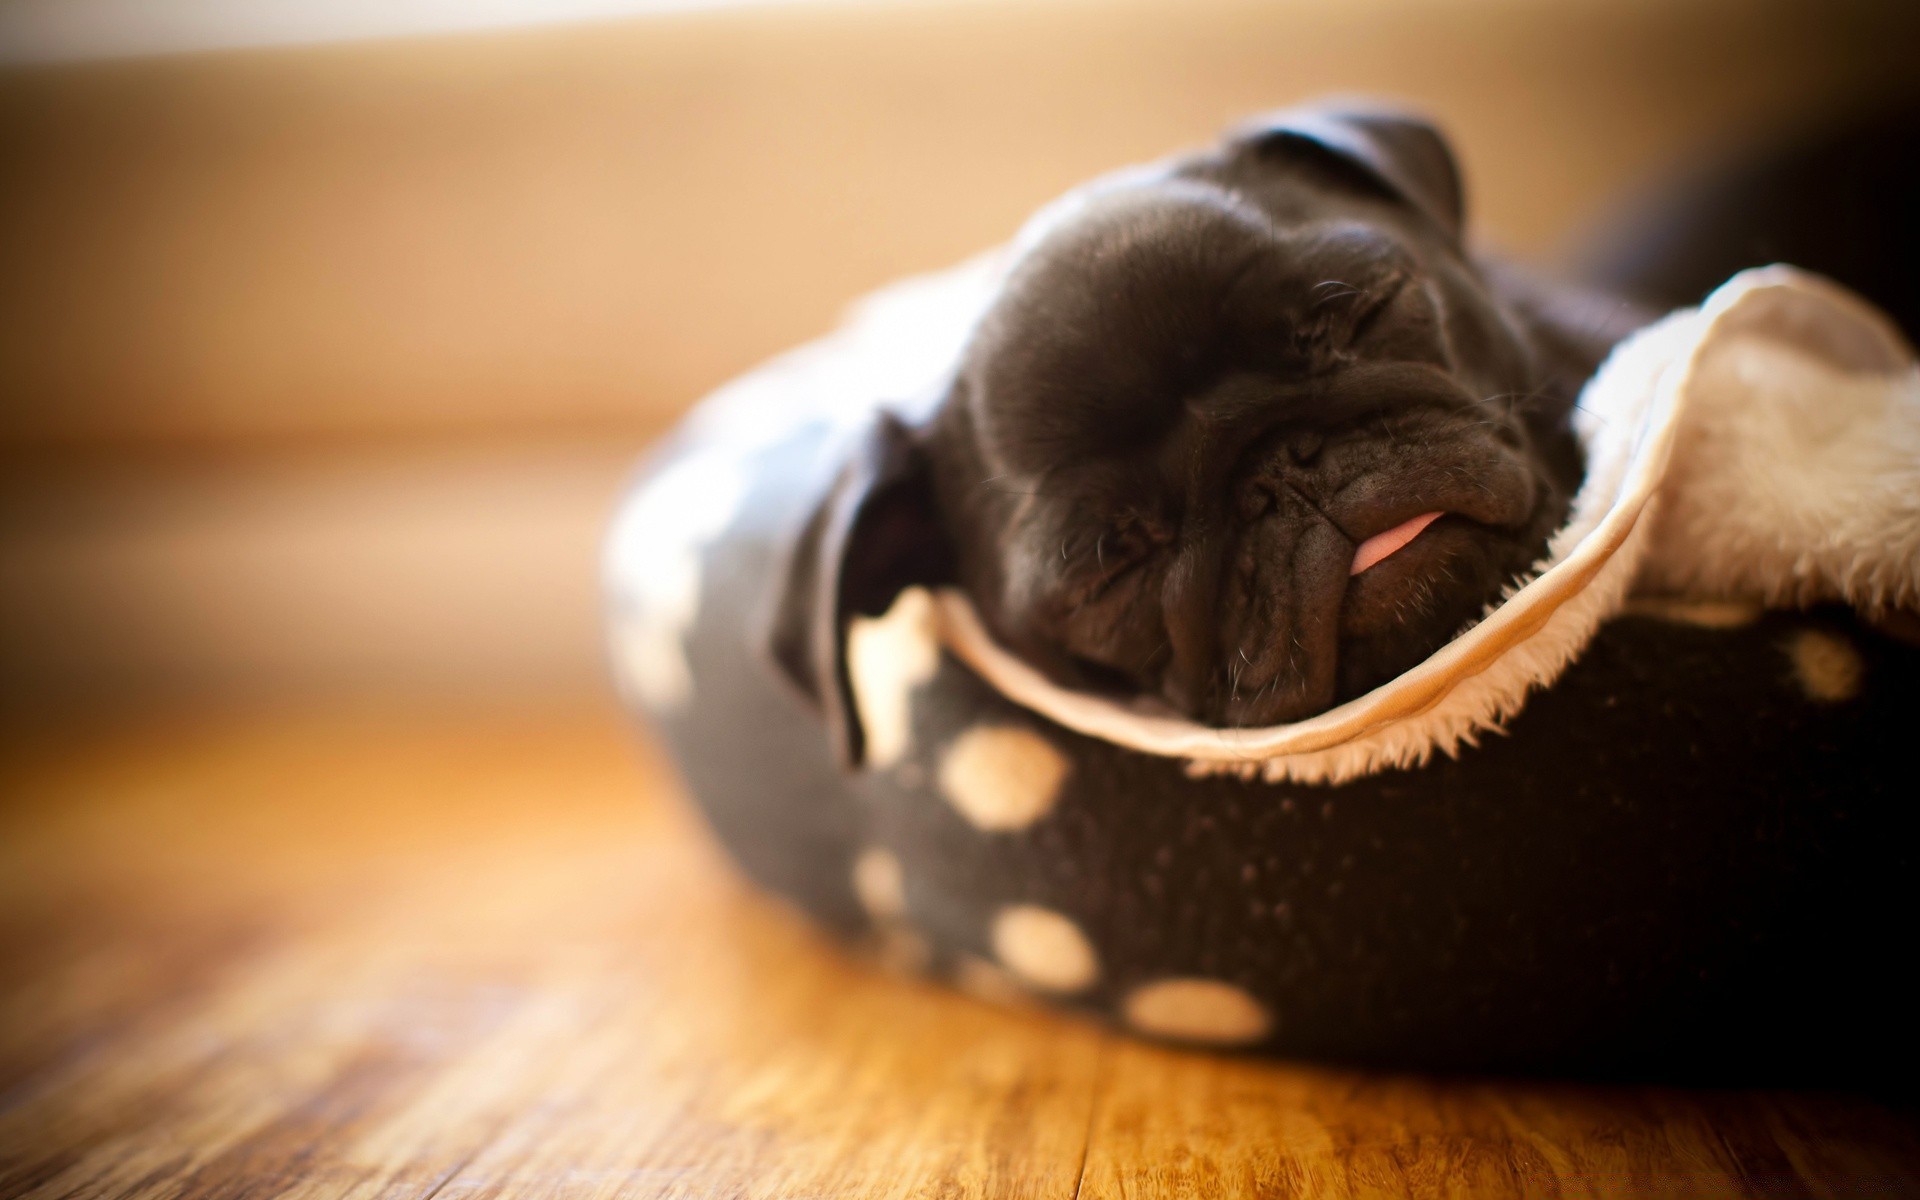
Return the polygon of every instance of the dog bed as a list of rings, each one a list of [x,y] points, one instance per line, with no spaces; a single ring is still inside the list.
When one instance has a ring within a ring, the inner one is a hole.
[[[647,464],[613,525],[604,556],[611,650],[622,692],[661,737],[716,832],[753,880],[885,961],[1000,1001],[1064,1005],[1158,1040],[1390,1066],[1737,1074],[1856,1073],[1912,1058],[1904,955],[1914,914],[1915,794],[1906,752],[1920,712],[1920,652],[1902,611],[1920,606],[1920,379],[1911,350],[1881,314],[1831,283],[1784,267],[1750,271],[1621,344],[1582,394],[1587,479],[1545,559],[1475,626],[1392,683],[1308,720],[1264,729],[1213,729],[1056,686],[994,643],[960,593],[914,588],[850,626],[846,665],[867,749],[858,771],[838,767],[817,715],[763,659],[762,609],[783,552],[878,409],[922,415],[1005,267],[992,256],[876,295],[836,334],[778,359],[709,399]]]

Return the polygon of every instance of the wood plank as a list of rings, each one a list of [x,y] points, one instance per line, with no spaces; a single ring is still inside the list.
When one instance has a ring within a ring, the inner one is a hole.
[[[1152,1047],[1042,1012],[998,1008],[856,964],[736,881],[675,795],[671,777],[603,711],[538,714],[306,713],[151,720],[12,737],[0,766],[0,1195],[41,1197],[1346,1196],[1850,1195],[1920,1193],[1920,1126],[1911,1114],[1862,1097],[1428,1079],[1242,1061]]]
[[[1370,1],[1358,4],[1225,1],[992,4],[685,5],[626,22],[0,70],[0,352],[9,403],[0,408],[0,448],[217,445],[545,430],[636,435],[743,368],[827,327],[845,301],[902,273],[947,265],[1008,237],[1034,207],[1091,175],[1208,139],[1245,115],[1329,90],[1389,92],[1435,110],[1458,135],[1480,230],[1522,253],[1545,253],[1608,197],[1714,142],[1777,129],[1911,79],[1912,6],[1853,0],[1810,6],[1791,0]]]
[[[11,697],[105,696],[151,702],[185,694],[249,698],[363,692],[450,697],[584,696],[605,686],[604,629],[596,566],[607,521],[642,452],[639,442],[531,442],[327,450],[279,455],[123,457],[25,467],[0,461],[0,674]]]
[[[1565,1197],[1803,1195],[1920,1194],[1920,1146],[1913,1121],[1862,1098],[1463,1080],[1447,1081],[1244,1063],[1129,1045],[1117,1048],[1092,1131],[1083,1196],[1561,1196]]]

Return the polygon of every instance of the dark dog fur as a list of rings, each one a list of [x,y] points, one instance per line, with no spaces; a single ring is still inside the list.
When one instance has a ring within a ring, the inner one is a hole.
[[[847,761],[859,761],[861,732],[851,714],[842,642],[851,613],[880,611],[908,583],[958,583],[996,637],[1061,683],[1156,700],[1205,724],[1255,726],[1300,719],[1368,690],[1421,661],[1467,625],[1542,553],[1582,475],[1569,420],[1579,385],[1639,316],[1474,257],[1463,245],[1461,188],[1450,151],[1433,127],[1401,113],[1326,107],[1288,111],[1247,126],[1211,148],[1100,190],[1037,238],[972,336],[948,390],[924,424],[884,417],[801,535],[776,601],[771,641],[778,662],[822,703]],[[1446,514],[1385,562],[1350,577],[1357,544],[1423,513]]]

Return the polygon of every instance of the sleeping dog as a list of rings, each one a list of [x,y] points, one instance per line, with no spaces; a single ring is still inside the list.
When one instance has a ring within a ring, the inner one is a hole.
[[[822,705],[845,762],[861,758],[842,650],[850,615],[879,612],[908,583],[950,583],[964,588],[995,638],[1061,684],[1131,697],[1214,726],[1262,726],[1301,719],[1369,690],[1423,660],[1475,619],[1544,552],[1583,470],[1570,419],[1580,384],[1641,314],[1538,281],[1467,250],[1458,168],[1433,127],[1405,113],[1321,106],[1270,115],[1205,150],[1092,186],[1040,217],[928,417],[913,423],[885,416],[807,524],[779,584],[769,638],[775,661]]]

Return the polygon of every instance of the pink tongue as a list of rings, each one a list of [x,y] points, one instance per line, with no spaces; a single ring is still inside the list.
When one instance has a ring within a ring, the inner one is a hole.
[[[1445,514],[1436,511],[1423,514],[1367,539],[1358,546],[1350,570],[1350,575],[1357,575],[1394,554],[1416,538],[1428,525]]]

